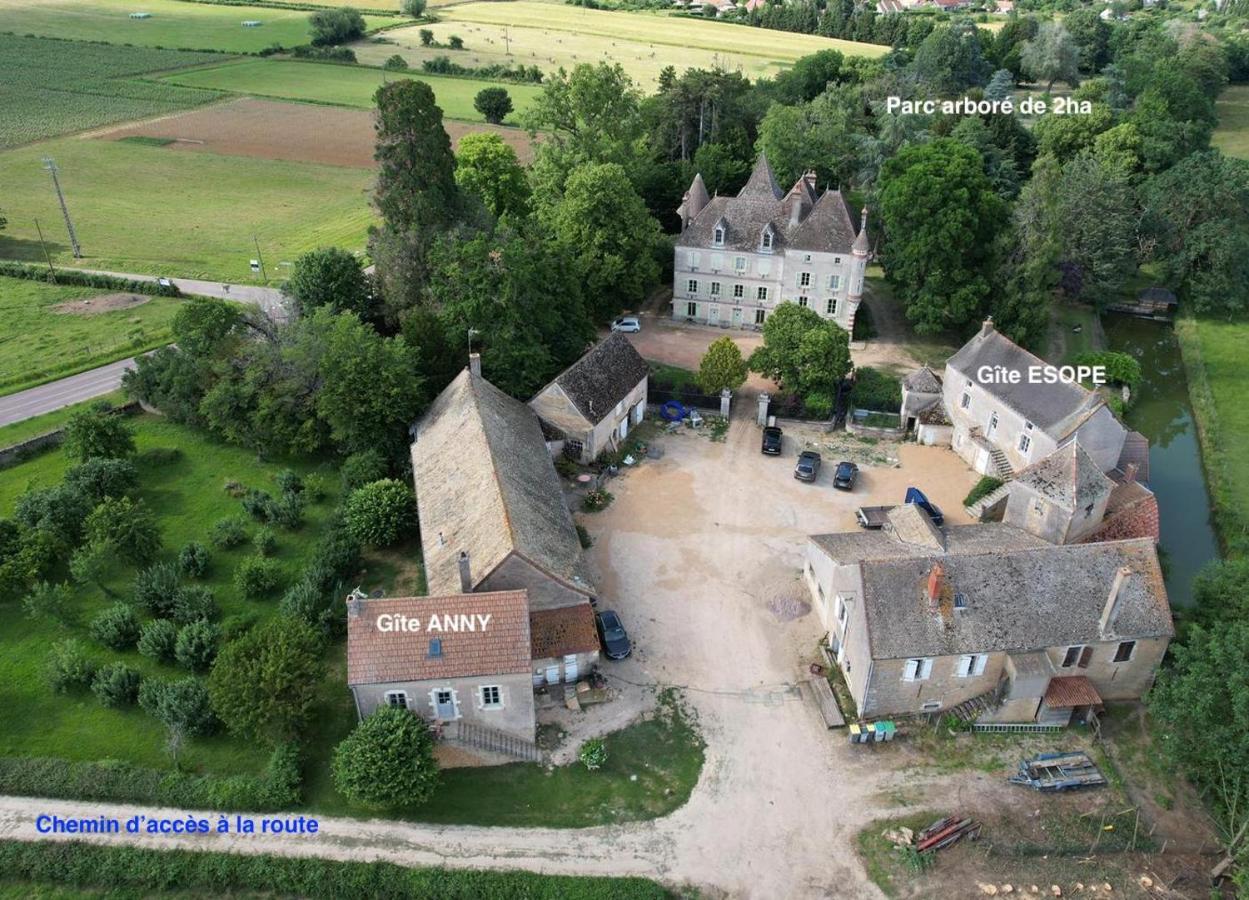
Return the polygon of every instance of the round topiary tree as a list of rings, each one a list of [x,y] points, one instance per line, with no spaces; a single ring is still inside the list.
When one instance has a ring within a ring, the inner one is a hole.
[[[134,646],[139,639],[140,627],[136,614],[130,604],[118,603],[102,612],[91,621],[90,633],[93,638],[104,646],[114,650],[125,650]]]
[[[433,738],[425,721],[404,709],[383,706],[361,722],[349,736],[336,747],[332,763],[333,779],[338,790],[350,799],[373,806],[407,806],[423,803],[431,797],[437,785],[438,769],[433,750]]]
[[[141,686],[142,678],[138,671],[122,663],[115,663],[104,666],[96,673],[91,686],[92,691],[104,706],[114,708],[133,705],[136,701]]]
[[[392,479],[382,479],[363,486],[352,493],[345,503],[345,518],[348,529],[354,537],[363,543],[375,547],[386,547],[395,543],[408,534],[416,525],[416,504],[413,492],[405,483]]]
[[[167,619],[155,619],[143,625],[138,643],[139,653],[147,658],[164,663],[172,663],[175,658],[178,629],[175,623]]]

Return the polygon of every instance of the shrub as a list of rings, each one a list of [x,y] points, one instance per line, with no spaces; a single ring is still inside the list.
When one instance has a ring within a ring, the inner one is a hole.
[[[76,547],[82,542],[85,521],[94,507],[90,497],[83,491],[66,482],[50,488],[25,491],[18,499],[14,509],[14,518],[26,527],[46,532],[66,547]]]
[[[96,673],[91,685],[91,690],[104,706],[113,708],[133,705],[136,701],[142,680],[140,672],[122,663],[114,663],[105,666]]]
[[[305,503],[304,494],[300,493],[285,493],[274,503],[270,512],[272,521],[276,524],[289,530],[296,530],[303,524]]]
[[[304,577],[291,586],[282,597],[279,608],[282,615],[298,620],[322,632],[327,631],[332,617],[330,594],[307,577]]]
[[[363,544],[378,547],[390,546],[408,534],[416,525],[416,502],[412,491],[405,483],[392,479],[383,479],[363,486],[355,491],[347,498],[344,511],[347,526],[353,536]]]
[[[318,503],[325,499],[329,492],[325,477],[319,473],[314,473],[305,478],[305,484],[304,493],[308,500],[313,503]]]
[[[133,590],[133,597],[136,604],[158,617],[167,617],[172,614],[177,595],[181,587],[179,572],[173,564],[161,563],[142,570],[136,577]]]
[[[90,658],[81,642],[75,639],[68,639],[54,644],[48,655],[45,665],[45,679],[54,692],[65,693],[87,689],[91,684],[96,671],[96,665]]]
[[[268,557],[273,555],[277,549],[277,542],[276,537],[271,529],[265,528],[260,528],[253,537],[253,547],[260,556]]]
[[[398,54],[394,54],[385,61],[383,65],[384,69],[392,71],[400,71],[409,69],[409,65],[405,58]]]
[[[343,7],[317,11],[310,16],[312,44],[317,47],[343,44],[363,37],[366,29],[365,20],[359,11],[350,7]]]
[[[434,42],[434,35],[431,29],[420,29],[418,33],[422,46],[432,46]]]
[[[463,39],[457,35],[451,35],[448,39],[448,48],[455,50],[462,50],[464,47]]]
[[[590,512],[597,512],[607,508],[611,503],[614,498],[610,492],[600,489],[588,491],[583,500],[582,506],[585,511]]]
[[[1123,384],[1133,388],[1139,383],[1142,377],[1141,365],[1137,358],[1127,353],[1105,350],[1107,351],[1089,351],[1078,355],[1073,364],[1080,366],[1101,366],[1105,368],[1107,382],[1111,384]]]
[[[803,408],[806,415],[812,418],[821,419],[828,419],[832,414],[835,401],[833,396],[820,392],[811,392],[803,399]]]
[[[361,542],[349,531],[342,519],[334,518],[329,524],[316,548],[315,556],[318,571],[328,574],[328,579],[315,581],[322,590],[330,588],[336,581],[349,577],[357,572],[361,559]]]
[[[155,517],[142,501],[134,501],[129,497],[105,498],[85,520],[85,530],[89,542],[109,547],[124,559],[136,565],[144,565],[152,561],[158,554],[161,548],[161,536]]]
[[[245,522],[238,516],[221,519],[212,526],[210,533],[210,542],[220,549],[228,549],[239,546],[247,540],[247,530]]]
[[[172,663],[175,659],[178,629],[173,621],[166,619],[156,619],[142,625],[138,646],[139,653],[145,657],[163,663]]]
[[[63,430],[62,448],[67,455],[81,463],[96,458],[124,458],[133,454],[135,449],[132,431],[122,417],[110,414],[111,407],[106,403],[99,403],[73,414]]]
[[[220,638],[220,629],[210,622],[200,621],[185,626],[178,633],[175,648],[175,659],[179,665],[193,672],[205,672],[210,668],[217,654]]]
[[[408,806],[425,802],[432,796],[438,782],[438,767],[434,757],[432,735],[425,721],[404,709],[383,706],[358,724],[351,734],[336,747],[332,763],[334,784],[343,795],[355,801],[375,806],[400,805]]]
[[[983,476],[965,497],[963,503],[965,507],[971,506],[981,499],[990,494],[1003,484],[1002,480],[992,476]]]
[[[281,569],[275,561],[260,557],[254,556],[243,560],[234,573],[233,582],[235,588],[245,598],[251,600],[262,599],[276,591],[281,582]]]
[[[183,546],[178,555],[178,568],[183,575],[193,578],[200,578],[207,574],[211,558],[209,550],[203,543],[192,541]]]
[[[248,612],[232,615],[223,620],[221,624],[221,638],[223,643],[228,643],[241,637],[257,625],[261,619],[259,613]]]
[[[899,379],[870,367],[857,367],[854,373],[854,383],[850,393],[850,402],[857,409],[863,409],[871,411],[892,412],[901,408],[901,383]]]
[[[208,681],[213,707],[232,733],[252,738],[286,740],[296,736],[309,720],[323,674],[321,658],[322,637],[306,624],[289,618],[276,617],[222,648]]]
[[[129,649],[137,643],[140,631],[139,622],[132,607],[124,603],[118,603],[103,611],[92,620],[89,630],[92,638],[106,647],[119,651]]]
[[[481,89],[476,95],[474,101],[474,107],[489,123],[500,124],[513,109],[513,103],[506,89],[501,87],[490,87]]]
[[[273,518],[276,504],[272,496],[267,492],[254,489],[250,489],[243,496],[241,502],[246,513],[254,520],[261,522],[270,522]]]
[[[216,620],[220,612],[213,591],[205,585],[191,585],[181,587],[175,594],[169,617],[178,624],[183,625],[195,622]]]
[[[607,751],[604,739],[596,738],[584,742],[579,751],[579,759],[587,770],[594,771],[600,769],[605,763],[607,759]]]
[[[580,545],[584,549],[588,549],[593,546],[593,540],[588,531],[583,525],[577,523],[576,529]]]
[[[423,16],[425,12],[427,4],[427,0],[401,0],[400,8],[403,13],[413,18],[419,18]]]
[[[70,607],[72,596],[68,586],[62,582],[54,584],[41,580],[33,586],[22,601],[23,610],[28,617],[35,619],[48,619],[63,624],[68,624],[71,619]]]
[[[346,63],[357,63],[357,57],[353,50],[347,47],[321,47],[299,46],[294,48],[293,54],[296,58],[322,60]]]
[[[582,471],[576,460],[564,455],[560,455],[555,461],[554,465],[558,474],[565,478],[570,479],[574,478]]]
[[[717,339],[711,343],[701,360],[697,376],[697,383],[706,394],[717,395],[724,389],[737,390],[745,381],[749,373],[747,364],[740,349],[730,337],[725,336]]]
[[[351,454],[345,459],[340,469],[344,493],[349,493],[366,484],[386,478],[388,473],[388,467],[384,456],[376,450],[367,450]]]
[[[288,469],[284,469],[275,476],[275,481],[280,492],[284,494],[291,493],[301,493],[304,489],[304,484],[302,479],[295,471]]]
[[[218,722],[213,712],[204,682],[194,676],[178,679],[148,679],[142,682],[138,697],[140,707],[171,730],[189,737],[207,736],[217,730]]]
[[[118,458],[91,458],[67,471],[65,475],[65,483],[87,496],[94,507],[109,497],[120,497],[133,491],[138,486],[138,472],[132,460]]]

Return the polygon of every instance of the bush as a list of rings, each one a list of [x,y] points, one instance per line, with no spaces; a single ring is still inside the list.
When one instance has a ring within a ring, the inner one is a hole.
[[[335,748],[332,765],[335,786],[345,797],[372,806],[411,805],[423,803],[432,796],[438,782],[438,769],[433,750],[433,739],[426,721],[404,709],[386,706],[380,708],[357,725],[353,732]]]
[[[274,503],[271,512],[272,522],[288,530],[295,530],[302,526],[304,519],[305,498],[303,493],[285,493]]]
[[[156,281],[143,281],[126,279],[99,273],[64,269],[57,272],[56,279],[58,284],[81,286],[105,289],[120,292],[173,297],[180,296],[180,290],[173,284],[161,285]],[[0,261],[0,275],[14,278],[47,282],[48,274],[46,269],[43,265],[35,266],[18,262]],[[101,402],[98,406],[107,407],[106,403]]]
[[[133,598],[135,603],[157,617],[167,617],[171,615],[181,586],[179,573],[176,567],[167,563],[161,563],[142,570],[136,577],[133,590]]]
[[[18,499],[14,509],[14,518],[24,526],[51,534],[56,541],[68,547],[77,547],[82,543],[85,521],[94,507],[90,497],[83,491],[67,483],[63,483],[53,487],[26,491]]]
[[[304,494],[311,503],[318,503],[325,499],[328,494],[328,487],[324,476],[319,473],[312,473],[305,481]]]
[[[320,47],[300,46],[293,49],[293,54],[296,58],[320,60],[345,63],[357,63],[357,57],[352,49],[345,47]]]
[[[310,16],[311,33],[313,46],[319,47],[343,44],[363,37],[366,30],[365,20],[359,11],[350,7],[342,7],[317,11]]]
[[[303,492],[304,488],[304,483],[301,477],[295,471],[288,469],[284,469],[275,476],[275,481],[280,492],[284,494],[293,493],[297,494]]]
[[[35,584],[23,599],[22,604],[25,614],[32,619],[48,619],[61,624],[68,624],[71,618],[70,607],[72,596],[68,586],[62,582],[54,584],[44,581]]]
[[[885,412],[894,412],[901,408],[901,383],[899,379],[870,367],[860,367],[855,369],[853,386],[850,393],[850,402],[857,409]]]
[[[431,29],[420,29],[418,33],[422,46],[432,46],[434,42],[434,35]]]
[[[57,693],[65,693],[89,689],[96,671],[96,664],[90,658],[81,642],[75,639],[67,639],[53,645],[45,662],[45,677],[49,686]]]
[[[97,506],[84,522],[88,542],[111,548],[120,557],[136,565],[144,565],[151,562],[159,554],[161,547],[160,533],[155,517],[142,501],[124,497],[107,498]]]
[[[131,456],[135,449],[132,431],[122,417],[111,414],[111,407],[106,403],[99,403],[73,414],[63,430],[62,448],[68,456],[80,462],[96,458],[120,459]]]
[[[139,639],[140,627],[133,608],[126,603],[118,603],[103,611],[92,620],[89,631],[93,639],[111,649],[121,651],[133,647]]]
[[[577,523],[576,529],[580,545],[584,549],[588,549],[593,546],[593,540],[588,531],[583,525]]]
[[[282,615],[298,620],[321,632],[327,632],[333,615],[331,594],[321,589],[309,577],[304,577],[291,586],[282,597],[279,608]]]
[[[322,574],[321,579],[313,581],[323,590],[328,590],[339,580],[348,578],[358,571],[361,560],[361,543],[349,530],[340,518],[334,518],[329,524],[317,546],[314,556],[317,561],[315,570]]]
[[[252,541],[254,550],[261,556],[268,557],[273,555],[277,549],[277,542],[276,537],[271,529],[263,528],[256,532]]]
[[[344,513],[347,526],[353,536],[362,543],[374,547],[386,547],[395,543],[412,531],[417,521],[415,496],[406,483],[391,479],[383,479],[363,486],[355,491],[346,500]]]
[[[409,65],[405,58],[398,54],[394,54],[385,61],[383,65],[384,69],[392,71],[400,71],[409,69]]]
[[[178,629],[175,623],[167,619],[155,619],[143,625],[137,647],[140,654],[155,661],[168,664],[173,662],[175,658]]]
[[[413,18],[419,18],[423,16],[425,12],[427,4],[427,0],[401,0],[400,8],[403,13]]]
[[[132,460],[117,458],[92,458],[68,470],[65,475],[65,483],[89,498],[92,505],[97,505],[106,499],[120,497],[132,492],[138,486],[138,472]]]
[[[808,417],[816,419],[828,419],[832,415],[835,399],[830,395],[820,392],[811,392],[803,400],[803,411]]]
[[[254,521],[265,522],[272,521],[276,507],[275,501],[268,492],[252,489],[247,491],[240,501],[245,511]]]
[[[219,724],[213,712],[204,683],[195,676],[172,680],[158,679],[148,679],[143,682],[138,695],[140,707],[167,727],[188,737],[210,736],[216,730]]]
[[[219,616],[220,611],[213,592],[209,587],[202,585],[182,586],[175,594],[169,617],[178,624],[185,625],[197,622],[214,620]]]
[[[457,35],[451,35],[448,39],[448,48],[455,50],[460,50],[464,49],[464,43],[462,38]]]
[[[229,549],[243,544],[247,539],[247,530],[245,522],[238,516],[219,520],[212,527],[210,533],[210,542],[219,549]]]
[[[383,455],[375,450],[367,450],[352,454],[345,459],[340,469],[344,493],[349,493],[366,484],[386,478],[388,473],[387,463]]]
[[[615,497],[609,492],[601,489],[596,489],[588,492],[583,500],[582,507],[587,512],[597,512],[607,508],[611,503]]]
[[[178,568],[183,575],[193,578],[200,578],[207,574],[211,557],[208,548],[200,542],[192,541],[183,546],[178,555]]]
[[[243,560],[234,573],[233,582],[235,588],[245,599],[259,600],[273,594],[281,584],[281,569],[275,561],[260,557],[254,556]]]
[[[258,624],[261,620],[261,616],[253,611],[228,616],[221,624],[221,636],[223,644],[231,642],[243,636]]]
[[[105,666],[96,673],[91,685],[91,690],[104,706],[114,708],[135,705],[142,680],[140,672],[122,663],[114,663]]]
[[[579,751],[579,759],[587,770],[594,771],[600,769],[605,763],[607,759],[607,751],[604,739],[596,738],[584,742]]]
[[[198,621],[183,627],[178,633],[175,648],[175,659],[179,665],[193,672],[205,672],[210,668],[216,657],[220,640],[220,629],[210,622]]]
[[[513,103],[506,89],[499,87],[490,87],[481,89],[476,95],[474,101],[474,107],[489,123],[500,124],[513,109]]]
[[[965,497],[963,503],[965,507],[971,506],[981,499],[999,488],[1004,482],[1000,479],[990,476],[983,476]]]
[[[300,733],[310,719],[324,672],[322,660],[323,637],[302,622],[279,616],[223,647],[213,668],[208,683],[213,707],[232,733],[258,739],[290,740]]]

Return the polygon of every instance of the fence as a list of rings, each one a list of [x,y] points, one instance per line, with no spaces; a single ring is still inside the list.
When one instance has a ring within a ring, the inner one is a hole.
[[[510,734],[483,726],[461,720],[444,725],[443,737],[448,740],[486,751],[499,753],[523,760],[537,762],[542,759],[542,755],[536,744]]]

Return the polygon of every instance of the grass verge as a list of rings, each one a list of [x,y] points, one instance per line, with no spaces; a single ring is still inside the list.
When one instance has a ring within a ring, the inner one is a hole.
[[[29,439],[55,430],[65,425],[73,414],[102,402],[116,407],[126,401],[125,393],[119,390],[90,400],[4,426],[0,426],[0,449],[7,448]]]

